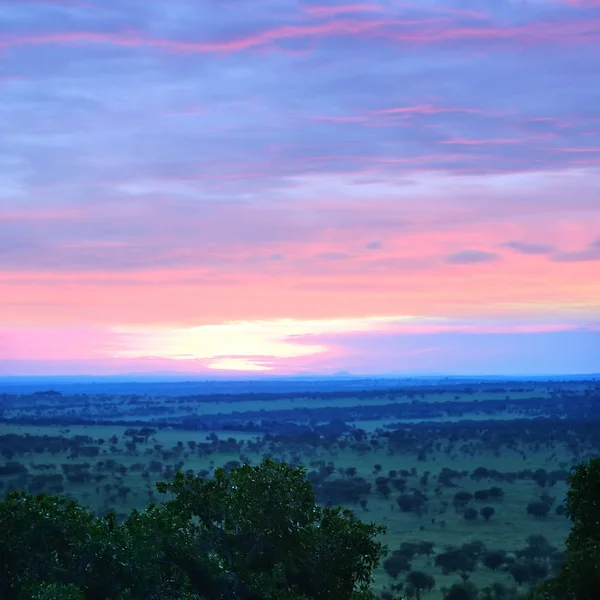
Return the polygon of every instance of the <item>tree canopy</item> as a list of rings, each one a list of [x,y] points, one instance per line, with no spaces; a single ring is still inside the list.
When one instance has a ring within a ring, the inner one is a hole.
[[[350,509],[319,506],[305,469],[268,459],[257,466],[245,465],[216,469],[211,478],[177,472],[172,481],[156,483],[157,490],[166,496],[162,502],[150,504],[142,513],[134,509],[121,523],[114,512],[98,517],[90,509],[64,496],[11,491],[0,503],[0,598],[11,600],[374,600],[372,573],[388,550],[376,537],[385,532],[385,526],[361,522]],[[540,584],[527,596],[527,600],[597,600],[600,587],[600,457],[572,468],[565,509],[573,524],[567,540],[564,564],[556,576]],[[434,586],[433,578],[419,571],[412,571],[407,575],[406,592],[417,596]],[[476,593],[472,584],[456,584],[445,593],[445,598],[463,598]],[[463,555],[456,550],[437,555],[436,563],[450,571],[465,568],[443,562]],[[537,536],[531,543],[548,545],[544,537]],[[409,560],[400,570],[410,570]],[[404,557],[396,551],[392,557]]]
[[[0,503],[0,597],[10,599],[60,600],[171,600],[369,600],[375,597],[371,590],[372,572],[388,549],[375,538],[385,532],[385,527],[359,521],[352,510],[318,506],[304,469],[268,459],[257,466],[242,465],[228,470],[217,468],[210,479],[177,471],[173,481],[157,483],[157,490],[168,497],[159,504],[151,503],[143,513],[134,509],[122,523],[117,523],[115,512],[99,517],[76,501],[60,496],[11,491]]]
[[[598,600],[600,588],[600,456],[585,463],[580,463],[574,467],[568,477],[569,489],[567,494],[566,511],[572,522],[572,527],[566,542],[565,561],[557,576],[544,582],[529,596],[527,600]]]

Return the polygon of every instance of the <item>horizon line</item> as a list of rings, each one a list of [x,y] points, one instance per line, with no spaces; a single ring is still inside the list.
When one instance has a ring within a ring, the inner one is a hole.
[[[0,375],[0,381],[22,379],[48,379],[97,379],[102,380],[135,377],[139,379],[154,380],[163,377],[177,380],[183,383],[261,380],[290,380],[299,379],[315,381],[323,381],[332,379],[341,380],[346,379],[350,380],[403,379],[416,379],[435,378],[454,379],[461,378],[494,379],[504,378],[517,379],[546,377],[575,379],[580,378],[593,378],[600,377],[600,373],[565,373],[555,372],[551,373],[495,374],[483,374],[463,373],[459,374],[437,373],[410,373],[396,374],[392,373],[368,374],[337,373],[331,374],[320,374],[274,375],[252,373],[205,378],[178,372],[155,374],[146,372],[142,373],[121,373],[96,375],[92,374],[56,374]]]

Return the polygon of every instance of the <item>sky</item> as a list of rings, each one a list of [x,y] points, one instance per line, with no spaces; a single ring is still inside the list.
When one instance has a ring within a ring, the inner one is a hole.
[[[375,0],[355,3],[295,0],[0,0],[0,375],[107,374],[174,371],[194,375],[338,373],[374,374],[563,374],[600,372],[600,0]]]

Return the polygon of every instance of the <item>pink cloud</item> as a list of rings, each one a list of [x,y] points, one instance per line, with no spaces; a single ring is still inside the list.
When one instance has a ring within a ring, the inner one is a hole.
[[[538,117],[540,118],[535,118],[529,119],[529,122],[550,122],[555,123],[559,120],[553,117]]]
[[[399,8],[404,8],[413,9],[418,11],[448,14],[459,16],[464,16],[477,19],[485,19],[489,18],[489,15],[475,10],[464,9],[445,7],[430,4],[395,1],[394,3],[394,7]]]
[[[178,281],[176,270],[167,278],[157,273],[148,273],[152,280],[141,286],[114,274],[112,283],[81,276],[85,283],[78,283],[76,274],[71,274],[64,280],[55,276],[44,279],[35,273],[23,273],[20,278],[3,280],[0,310],[6,323],[40,326],[50,323],[63,326],[76,322],[109,325],[123,323],[154,323],[158,325],[195,324],[239,319],[242,314],[244,319],[355,317],[362,314],[416,314],[456,316],[489,312],[491,306],[515,307],[521,313],[530,307],[539,313],[544,308],[557,315],[570,311],[574,303],[598,311],[591,303],[597,267],[593,262],[571,263],[550,263],[543,257],[505,257],[492,268],[486,264],[451,269],[449,265],[413,270],[402,269],[403,260],[393,259],[399,249],[386,259],[363,261],[356,260],[347,265],[339,264],[323,265],[310,260],[302,270],[302,258],[290,259],[296,266],[281,266],[273,274],[253,272],[238,276],[234,283]],[[450,232],[445,243],[439,231],[429,237],[407,236],[403,243],[413,246],[415,255],[421,253],[437,241],[450,252],[450,239],[457,239]],[[481,229],[480,238],[499,239],[497,224]],[[464,245],[473,246],[473,235],[465,237]],[[31,298],[35,298],[35,307],[30,306]],[[401,284],[397,273],[402,273]]]
[[[298,159],[299,162],[325,162],[345,160],[350,160],[362,163],[368,163],[374,165],[391,165],[395,164],[408,165],[426,165],[437,162],[451,162],[474,157],[475,155],[464,153],[446,153],[444,154],[436,154],[418,155],[407,157],[375,157],[359,155],[345,154],[336,154],[317,156],[319,155]],[[435,171],[439,169],[426,169],[423,171]],[[352,168],[351,172],[360,174]]]
[[[4,210],[0,210],[0,222],[23,221],[39,221],[48,220],[52,221],[61,220],[69,220],[71,221],[81,219],[85,214],[84,210],[73,208],[63,208],[58,207],[50,209]]]
[[[446,113],[486,114],[491,114],[482,109],[472,108],[446,107],[436,106],[429,104],[423,104],[419,105],[398,107],[373,111],[373,114],[379,114],[383,115],[392,114],[396,115],[399,114],[413,115],[415,114],[428,115]]]
[[[552,132],[542,134],[526,138],[499,138],[477,139],[470,139],[458,137],[437,141],[441,144],[454,145],[475,145],[498,144],[520,144],[530,142],[550,140],[558,137],[556,133]]]
[[[558,0],[559,2],[567,4],[574,7],[584,8],[595,7],[600,7],[600,0]]]
[[[574,153],[600,153],[600,147],[591,148],[587,147],[576,148],[570,147],[572,148],[554,148],[553,150],[561,152]]]
[[[399,42],[422,44],[455,41],[520,41],[528,44],[549,42],[565,44],[589,43],[600,38],[600,20],[596,19],[549,22],[541,22],[515,27],[490,26],[486,27],[473,27],[457,26],[447,19],[428,19],[412,20],[387,18],[358,20],[340,19],[323,23],[279,26],[256,33],[224,41],[185,41],[154,38],[133,32],[112,33],[83,31],[13,36],[5,36],[0,42],[0,47],[53,44],[61,45],[106,44],[124,47],[149,47],[177,53],[234,52],[265,45],[284,40],[320,38],[339,36],[379,37]]]
[[[83,357],[90,359],[105,357],[119,348],[118,340],[108,329],[99,327],[75,327],[71,325],[67,327],[40,327],[35,329],[27,327],[0,327],[0,360],[56,360],[61,361],[77,359]]]
[[[109,212],[109,222],[92,213],[99,229],[124,213],[145,232],[139,241],[157,244],[168,230],[185,244],[165,247],[161,252],[175,251],[173,267],[152,268],[153,253],[138,267],[123,271],[117,261],[111,269],[104,264],[24,269],[13,259],[11,269],[0,273],[0,326],[101,327],[122,324],[193,325],[243,319],[360,317],[366,315],[411,314],[456,317],[463,315],[532,314],[548,311],[561,323],[574,311],[598,312],[596,262],[553,262],[544,256],[521,256],[501,247],[508,240],[555,246],[564,252],[581,252],[600,232],[595,179],[587,172],[566,175],[552,174],[465,178],[432,174],[401,187],[388,181],[367,186],[346,185],[332,176],[303,178],[281,205],[214,205],[210,211],[192,214],[170,213],[165,205],[145,206],[138,212]],[[501,254],[494,264],[446,265],[444,258],[469,247]],[[50,237],[42,255],[60,265],[62,256],[72,261],[77,253],[60,254],[64,239],[62,223],[57,241]],[[364,250],[373,239],[381,242],[378,250]],[[356,156],[371,166],[383,159]],[[176,251],[189,252],[192,259],[187,265]],[[100,258],[112,257],[111,248],[103,247]],[[427,162],[432,157],[412,157]],[[325,260],[336,254],[341,260]],[[277,253],[281,260],[268,260]]]
[[[526,123],[531,123],[535,124],[542,123],[546,124],[551,127],[561,130],[569,129],[575,127],[577,124],[576,120],[568,119],[560,119],[556,117],[539,117],[537,118],[531,118],[526,120]]]
[[[508,144],[519,144],[528,141],[521,138],[512,138],[480,139],[480,140],[461,138],[450,138],[452,139],[438,141],[439,144],[452,145],[469,145]]]
[[[384,7],[380,5],[363,3],[364,4],[351,4],[329,5],[312,5],[302,7],[302,11],[316,17],[333,17],[342,14],[366,12],[384,12]]]
[[[411,41],[421,43],[431,42],[452,41],[486,40],[491,41],[511,40],[520,41],[528,44],[550,42],[575,44],[589,42],[600,37],[600,19],[591,19],[589,20],[580,20],[539,22],[521,26],[511,27],[458,27],[439,29],[403,34],[393,34],[389,37],[398,41]]]
[[[600,158],[591,158],[587,159],[572,159],[568,161],[567,161],[570,165],[587,166],[591,166],[595,165],[600,164]]]
[[[0,330],[0,374],[60,373],[83,374],[150,372],[166,370],[207,375],[213,370],[233,372],[246,371],[264,371],[276,373],[292,373],[317,368],[322,373],[352,366],[362,372],[380,372],[390,370],[403,370],[411,365],[403,361],[401,368],[395,360],[439,353],[439,359],[425,357],[424,366],[448,369],[449,351],[454,359],[469,348],[464,336],[521,336],[528,343],[541,334],[574,332],[574,324],[539,320],[528,323],[518,319],[478,319],[453,322],[447,319],[439,319],[429,324],[418,319],[368,318],[352,320],[294,321],[233,322],[214,326],[172,329],[155,327],[151,330],[140,330],[132,337],[111,329],[65,328],[55,327],[49,330],[18,328]],[[589,332],[600,332],[600,324],[594,320],[580,323]],[[474,357],[462,356],[472,366]],[[513,339],[509,344],[519,345],[520,341]]]
[[[375,30],[383,26],[393,24],[388,20],[339,20],[320,24],[306,25],[294,25],[277,27],[254,34],[221,42],[189,42],[146,37],[135,33],[124,33],[118,34],[83,31],[79,32],[66,32],[15,37],[6,37],[0,41],[0,47],[52,44],[64,45],[95,44],[107,44],[126,47],[152,47],[180,53],[213,52],[230,52],[243,50],[281,40],[346,35],[356,35]],[[412,25],[414,21],[393,22]]]
[[[314,116],[308,116],[302,117],[303,119],[321,121],[337,122],[341,123],[354,122],[363,122],[367,120],[367,117],[350,116],[335,116],[319,115]]]
[[[401,9],[413,10],[417,12],[444,14],[477,19],[487,19],[488,15],[479,11],[464,9],[445,7],[420,3],[394,1],[393,5],[385,7],[381,4],[367,3],[344,4],[334,5],[316,5],[303,7],[302,11],[313,16],[320,17],[333,17],[342,14],[368,12],[389,12]]]

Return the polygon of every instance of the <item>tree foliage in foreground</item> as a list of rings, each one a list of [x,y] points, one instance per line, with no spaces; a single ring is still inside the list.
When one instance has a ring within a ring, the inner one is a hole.
[[[143,512],[134,511],[119,525],[114,512],[98,518],[89,509],[65,497],[11,491],[0,504],[0,599],[14,600],[374,600],[371,573],[388,550],[374,538],[385,531],[385,527],[359,521],[349,509],[319,507],[305,470],[267,459],[255,468],[245,465],[231,469],[217,468],[211,480],[178,472],[171,483],[157,483],[157,490],[170,498],[159,504],[152,504]],[[600,457],[574,467],[570,475],[566,509],[573,525],[566,544],[565,563],[557,576],[537,586],[526,600],[598,600],[600,587]],[[411,571],[406,584],[417,595],[433,586],[427,575]],[[478,597],[473,584],[456,584],[446,592],[445,599]]]
[[[566,511],[572,522],[572,527],[566,542],[565,561],[557,576],[539,585],[535,591],[529,596],[527,600],[598,600],[600,596],[600,456],[585,463],[581,463],[573,468],[568,478],[570,487],[567,494]]]
[[[211,480],[178,472],[171,483],[157,483],[157,490],[170,498],[158,504],[150,504],[144,512],[133,511],[122,524],[117,524],[115,512],[97,518],[88,508],[63,496],[11,492],[0,503],[0,597],[7,600],[176,600],[372,600],[372,572],[387,549],[375,539],[386,527],[360,522],[349,509],[319,507],[305,470],[267,459],[258,466],[243,465],[228,471],[217,467]]]

